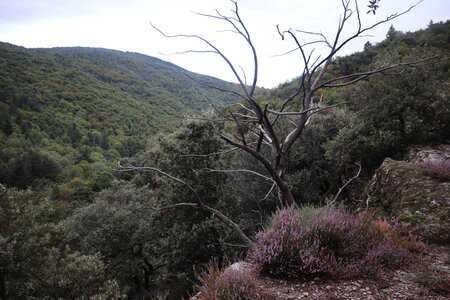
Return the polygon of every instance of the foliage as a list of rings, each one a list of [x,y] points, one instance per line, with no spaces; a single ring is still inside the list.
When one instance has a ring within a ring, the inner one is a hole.
[[[29,151],[19,154],[15,159],[10,161],[11,166],[8,183],[13,186],[16,186],[23,189],[32,184],[36,180],[47,178],[53,180],[55,180],[61,170],[61,169],[58,163],[54,158],[59,156],[50,154],[42,151],[37,151],[33,149]]]
[[[242,267],[234,268],[235,265],[224,265],[221,269],[216,260],[212,260],[204,271],[196,273],[196,277],[200,284],[197,288],[199,293],[193,298],[204,300],[232,300],[236,299],[247,300],[258,300],[271,299],[261,291],[257,283],[254,272],[250,268]]]
[[[179,125],[179,120],[173,115],[192,114],[201,110],[207,97],[216,99],[220,105],[236,101],[235,96],[226,95],[202,85],[196,81],[232,90],[235,85],[211,77],[194,74],[169,63],[144,55],[101,49],[81,48],[28,49],[0,42],[0,183],[24,189],[28,187],[40,188],[44,185],[67,183],[73,179],[78,165],[87,162],[91,173],[82,179],[89,181],[100,171],[108,172],[120,157],[130,157],[145,149],[147,140],[157,132],[171,132]],[[93,197],[92,192],[86,191],[80,197],[89,202]],[[96,193],[99,189],[98,182],[93,182],[91,186]],[[186,73],[195,80],[188,78]]]
[[[262,273],[277,277],[301,278],[322,275],[332,275],[340,277],[351,276],[362,274],[374,274],[382,265],[398,266],[411,259],[410,253],[400,244],[395,242],[377,226],[373,222],[369,216],[364,214],[353,215],[340,208],[325,207],[321,208],[304,207],[299,209],[289,208],[277,210],[267,228],[256,235],[257,246],[250,253],[251,260],[258,265]]]
[[[97,254],[87,255],[82,255],[78,252],[62,247],[63,231],[57,226],[46,221],[51,211],[51,207],[47,201],[42,202],[35,199],[30,191],[17,191],[13,189],[7,189],[0,184],[0,296],[4,299],[17,299],[25,298],[30,299],[57,298],[61,297],[73,299],[80,297],[88,297],[98,292],[104,281],[104,266]]]
[[[385,157],[400,157],[410,145],[429,143],[445,143],[450,129],[448,120],[450,116],[449,101],[446,91],[446,79],[443,75],[439,66],[430,65],[421,68],[407,69],[399,76],[387,76],[383,75],[375,76],[353,88],[343,96],[354,104],[353,110],[348,112],[347,123],[342,126],[334,137],[325,145],[327,157],[331,160],[335,160],[338,165],[348,166],[355,161],[361,162],[365,170],[369,173],[379,166]],[[383,64],[399,60],[398,55],[387,54],[379,58],[379,63]],[[429,50],[426,54],[419,50],[415,50],[412,54],[401,59],[412,60],[429,55]]]
[[[92,255],[96,253],[100,253],[108,278],[116,278],[119,284],[129,292],[134,292],[149,289],[151,280],[155,277],[157,258],[156,246],[158,235],[162,233],[156,229],[160,226],[153,218],[153,212],[139,207],[154,204],[149,198],[151,191],[146,187],[136,188],[133,184],[121,181],[112,182],[111,187],[102,191],[94,202],[87,206],[77,209],[63,224],[68,244],[85,255]]]
[[[146,153],[134,164],[139,165],[149,165],[157,167],[174,176],[183,180],[195,189],[202,200],[205,204],[218,209],[233,219],[238,215],[239,207],[233,204],[233,200],[223,198],[227,187],[224,174],[208,172],[207,169],[222,169],[222,163],[217,156],[196,157],[192,154],[206,154],[216,152],[222,147],[223,142],[215,136],[215,126],[210,123],[192,121],[187,123],[173,134],[166,138],[161,137],[151,150]],[[193,279],[192,266],[204,263],[210,260],[212,256],[221,257],[228,255],[233,255],[233,251],[225,248],[220,244],[221,240],[236,244],[236,239],[229,229],[218,221],[212,216],[191,208],[180,208],[175,210],[157,214],[160,221],[159,229],[164,232],[159,241],[161,252],[160,258],[164,261],[168,275],[179,278],[181,282],[185,282],[189,279]],[[197,203],[198,199],[186,186],[152,172],[143,170],[139,172],[133,180],[141,184],[148,184],[153,188],[158,207],[183,202]]]
[[[221,242],[239,243],[231,232],[212,216],[191,208],[184,208],[157,213],[140,207],[159,207],[180,202],[196,202],[197,198],[184,186],[158,174],[143,170],[136,173],[130,182],[116,181],[107,189],[103,190],[92,204],[76,210],[64,223],[69,245],[84,254],[90,254],[100,252],[106,267],[106,273],[109,277],[116,278],[122,287],[126,288],[128,293],[149,291],[151,283],[167,279],[186,285],[187,279],[193,279],[192,266],[208,262],[212,256],[234,256],[237,251],[222,247]],[[237,204],[231,206],[226,189],[228,182],[225,175],[206,172],[206,168],[221,168],[222,163],[217,156],[197,157],[187,155],[215,152],[222,146],[222,142],[214,136],[216,128],[211,123],[188,122],[168,138],[161,137],[147,153],[133,159],[136,165],[149,164],[160,167],[172,175],[183,179],[194,188],[206,204],[216,207],[226,214],[242,220],[247,229],[256,217],[240,218],[248,213],[241,210]]]
[[[448,91],[448,61],[402,70],[400,74],[394,72],[372,76],[354,85],[323,90],[323,104],[349,103],[339,109],[327,110],[313,116],[311,122],[304,130],[289,154],[286,170],[286,178],[297,203],[317,203],[336,191],[346,178],[353,176],[355,163],[362,164],[361,178],[345,189],[343,196],[352,199],[358,197],[361,181],[370,176],[386,157],[401,158],[409,147],[416,144],[437,143],[447,143],[450,130],[448,121],[450,117]],[[417,61],[434,55],[448,52],[448,45],[430,32],[441,36],[447,32],[450,27],[450,22],[431,24],[428,29],[412,33],[403,33],[392,27],[388,33],[389,39],[374,45],[366,44],[364,51],[343,57],[338,57],[331,63],[323,80],[355,73],[365,72],[382,66],[409,61]],[[272,107],[279,107],[283,104],[282,100],[297,92],[302,78],[296,78],[290,82],[286,82],[268,93],[267,98],[262,100],[262,104],[267,103]],[[292,117],[289,122],[281,123],[277,131],[292,128],[290,124],[298,122],[298,118]],[[292,106],[296,101],[292,101],[286,105],[286,110],[299,109]]]
[[[107,188],[111,186],[111,182],[114,180],[114,176],[112,173],[104,171],[102,171],[95,176],[92,181],[92,189],[95,191],[100,191]]]
[[[290,163],[287,167],[287,179],[292,186],[292,192],[298,204],[320,204],[324,197],[328,196],[329,189],[341,184],[338,179],[340,167],[335,160],[329,159],[324,159],[326,151],[326,145],[341,129],[348,121],[350,116],[345,110],[337,108],[335,110],[315,116],[294,145],[290,153],[289,158]]]

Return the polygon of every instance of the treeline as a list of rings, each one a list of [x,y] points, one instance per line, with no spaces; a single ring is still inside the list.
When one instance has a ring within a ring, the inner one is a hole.
[[[218,260],[238,258],[245,255],[245,249],[237,246],[240,242],[231,231],[212,215],[187,207],[159,212],[152,208],[197,201],[197,196],[184,185],[158,173],[145,170],[133,172],[117,172],[112,167],[119,158],[122,165],[156,167],[180,179],[194,188],[204,203],[219,210],[234,220],[247,235],[251,236],[263,228],[280,203],[279,196],[269,180],[243,172],[230,174],[211,170],[248,169],[265,172],[253,157],[232,150],[222,155],[206,155],[222,151],[227,145],[218,137],[217,132],[238,133],[232,122],[184,121],[181,127],[168,135],[160,134],[150,138],[146,135],[129,137],[149,146],[143,151],[135,150],[131,139],[128,154],[122,155],[114,142],[127,135],[109,135],[106,144],[103,131],[88,127],[67,126],[67,142],[57,142],[47,133],[39,138],[40,132],[33,122],[28,136],[23,132],[14,115],[9,123],[2,118],[2,157],[7,176],[2,178],[0,190],[0,224],[2,244],[0,278],[1,297],[6,298],[77,298],[118,299],[125,296],[181,297],[174,292],[189,289],[194,279],[193,265],[201,266],[215,256]],[[380,74],[349,87],[325,91],[324,101],[330,104],[344,101],[348,104],[316,114],[290,152],[286,175],[298,204],[320,205],[327,201],[358,168],[355,163],[362,164],[362,175],[341,197],[342,201],[350,204],[358,200],[365,181],[386,157],[401,157],[410,145],[449,142],[450,103],[448,97],[448,61],[406,69],[400,74]],[[336,59],[330,69],[336,75],[404,61],[413,61],[448,52],[448,42],[444,45],[441,38],[450,28],[448,23],[430,24],[429,29],[413,33],[403,33],[390,29],[387,40],[375,45],[367,45],[363,52]],[[281,100],[298,88],[299,78],[257,97],[259,101],[274,107],[281,104]],[[275,129],[288,130],[288,120]],[[17,190],[31,185],[35,192]],[[61,213],[71,202],[74,208]],[[25,114],[25,109],[18,107],[18,111]],[[226,109],[240,110],[237,106]],[[215,112],[205,112],[210,117]],[[111,151],[120,152],[112,156]]]

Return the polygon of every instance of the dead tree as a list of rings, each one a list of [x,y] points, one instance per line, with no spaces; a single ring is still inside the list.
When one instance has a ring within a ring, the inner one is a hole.
[[[304,67],[299,74],[300,82],[300,87],[294,94],[287,98],[281,106],[277,108],[262,107],[254,98],[254,93],[257,86],[258,70],[258,62],[257,53],[249,33],[240,15],[237,2],[232,0],[234,7],[230,16],[225,15],[216,10],[216,15],[200,14],[205,17],[221,20],[229,25],[232,31],[244,38],[252,54],[254,67],[252,84],[248,86],[244,78],[226,55],[212,43],[208,40],[198,35],[168,35],[156,27],[151,25],[167,38],[190,38],[202,41],[209,48],[205,50],[189,50],[184,52],[207,52],[219,55],[230,68],[241,87],[241,92],[225,91],[239,95],[246,104],[240,104],[244,110],[245,114],[238,114],[231,112],[223,117],[235,123],[239,135],[233,137],[220,133],[221,138],[231,145],[248,153],[257,159],[264,167],[277,186],[282,196],[285,205],[294,205],[295,201],[288,184],[285,179],[285,170],[287,155],[292,146],[301,134],[313,115],[319,112],[344,103],[336,104],[332,106],[322,106],[322,96],[316,96],[324,89],[351,85],[372,75],[394,69],[409,66],[417,66],[438,59],[434,57],[425,60],[389,65],[369,71],[342,76],[327,80],[323,79],[334,57],[346,44],[355,39],[362,36],[374,28],[407,13],[419,3],[413,5],[403,12],[393,14],[369,26],[363,27],[361,20],[361,15],[357,0],[342,0],[342,11],[334,39],[330,40],[322,33],[290,29],[282,30],[277,26],[278,33],[283,40],[291,39],[295,45],[295,49],[289,52],[297,51],[303,60]],[[294,117],[293,128],[284,136],[277,134],[275,128],[281,117]],[[313,53],[314,49],[308,52],[307,47],[318,43],[326,45],[329,50],[326,56],[313,59]],[[358,24],[353,34],[345,39],[342,35],[344,29],[352,18],[356,18]],[[285,111],[288,104],[298,100],[300,109],[296,111]],[[302,44],[301,39],[303,35],[315,36],[317,40]],[[377,5],[370,1],[368,7],[370,12],[375,13]],[[270,155],[264,154],[261,147],[269,147]]]
[[[326,80],[324,78],[333,59],[346,44],[355,39],[361,37],[377,26],[391,21],[407,13],[415,7],[418,3],[399,13],[395,13],[369,26],[362,26],[360,7],[357,0],[341,0],[342,9],[335,35],[332,40],[318,32],[289,29],[284,31],[278,26],[276,27],[282,40],[290,40],[294,45],[294,49],[288,52],[297,52],[303,62],[304,67],[299,73],[300,87],[278,107],[263,106],[255,99],[254,95],[257,85],[258,71],[258,56],[249,32],[240,15],[237,2],[232,0],[233,7],[229,16],[217,11],[213,14],[198,14],[201,16],[222,21],[230,27],[232,32],[245,39],[247,45],[250,50],[253,62],[253,78],[251,84],[247,85],[245,73],[240,72],[229,58],[217,47],[210,41],[199,35],[178,34],[174,35],[167,34],[152,24],[153,28],[168,38],[186,38],[198,40],[207,47],[202,50],[188,50],[180,53],[212,53],[220,56],[231,70],[240,86],[240,92],[220,89],[213,86],[209,87],[238,95],[243,101],[238,104],[244,113],[230,112],[226,114],[218,109],[223,119],[234,122],[237,134],[232,137],[223,133],[218,133],[223,140],[235,148],[223,150],[222,154],[235,149],[244,151],[258,160],[265,168],[267,175],[258,174],[265,178],[270,178],[278,188],[282,196],[284,205],[295,205],[295,201],[285,177],[285,171],[288,152],[310,121],[314,114],[346,103],[340,103],[330,106],[322,106],[323,97],[320,92],[325,89],[351,85],[372,75],[399,68],[420,66],[440,59],[436,56],[424,60],[387,65],[370,71],[341,76]],[[291,128],[283,136],[276,128],[281,118],[290,117]],[[319,44],[325,45],[328,49],[327,55],[314,57],[314,49],[309,51],[309,47]],[[354,20],[357,24],[352,35],[344,37],[343,32],[350,20]],[[180,203],[179,206],[193,206],[211,213],[217,213],[202,205],[200,198],[198,203]],[[369,1],[368,6],[370,10],[366,13],[375,13],[378,1]],[[241,239],[246,245],[250,245],[251,241],[238,232]],[[317,38],[315,41],[303,43],[305,36]],[[236,232],[227,218],[220,218]],[[285,111],[289,107],[300,107],[295,111]],[[240,171],[257,172],[249,170],[235,170]],[[198,154],[204,156],[209,154]]]

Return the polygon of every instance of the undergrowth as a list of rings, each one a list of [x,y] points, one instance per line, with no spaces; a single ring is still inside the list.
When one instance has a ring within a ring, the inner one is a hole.
[[[238,266],[240,267],[235,268],[231,265],[224,265],[223,267],[219,267],[218,263],[214,260],[212,260],[204,271],[195,274],[200,283],[196,288],[198,294],[191,299],[212,300],[232,300],[236,299],[245,300],[269,300],[269,297],[259,290],[255,276],[255,273],[249,268]]]
[[[370,215],[364,213],[352,214],[341,208],[327,207],[322,208],[304,207],[297,209],[292,207],[277,210],[267,228],[256,235],[256,246],[249,254],[249,258],[260,270],[262,274],[276,277],[293,278],[305,278],[323,275],[329,275],[339,277],[348,277],[360,275],[374,275],[380,267],[387,265],[397,267],[411,260],[412,255],[409,250],[418,252],[422,251],[422,245],[413,238],[403,235],[396,225],[390,225],[385,221],[374,221]]]

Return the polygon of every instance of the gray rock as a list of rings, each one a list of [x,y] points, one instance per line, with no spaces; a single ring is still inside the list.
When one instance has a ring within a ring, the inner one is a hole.
[[[366,198],[366,208],[381,217],[395,217],[401,222],[406,223],[412,232],[430,243],[445,244],[450,244],[450,204],[448,200],[450,193],[450,182],[444,182],[438,181],[426,175],[420,163],[426,161],[442,161],[450,159],[450,145],[444,145],[434,148],[413,149],[408,152],[407,161],[397,161],[387,158],[376,172],[372,179],[368,184],[365,190]]]

